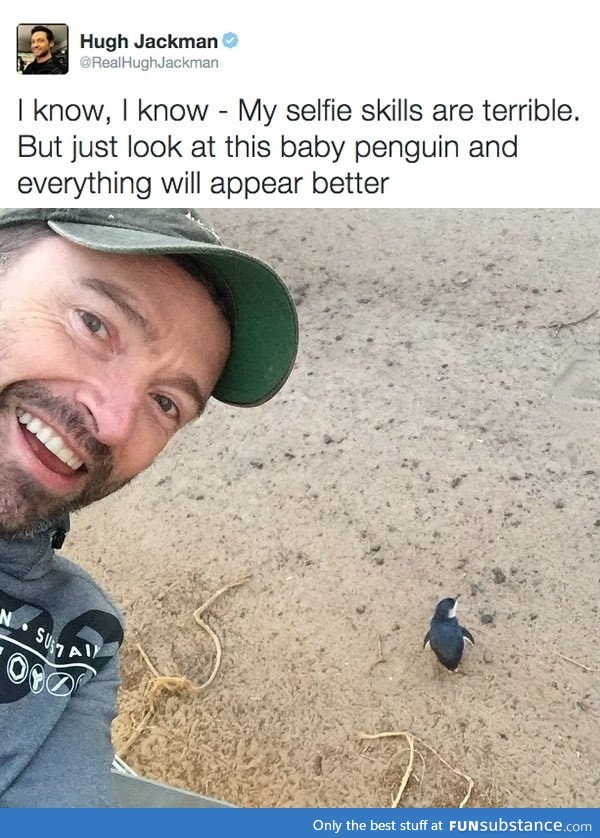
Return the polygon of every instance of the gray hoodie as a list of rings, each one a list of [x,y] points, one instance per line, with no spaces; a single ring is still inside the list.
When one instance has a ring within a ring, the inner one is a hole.
[[[87,573],[54,552],[53,542],[58,545],[69,526],[64,523],[27,540],[0,540],[0,807],[96,807],[113,805],[110,770],[113,753],[109,728],[115,715],[118,674],[118,650],[123,637],[122,621],[117,610]]]

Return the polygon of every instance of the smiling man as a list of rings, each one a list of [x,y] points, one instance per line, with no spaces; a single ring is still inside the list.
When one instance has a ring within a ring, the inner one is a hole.
[[[54,32],[49,28],[42,25],[37,25],[32,28],[30,45],[34,60],[25,67],[23,74],[31,75],[36,74],[65,74],[67,69],[63,62],[53,55],[54,41]]]
[[[68,514],[114,492],[149,466],[175,433],[202,413],[211,396],[230,405],[251,406],[264,403],[279,391],[293,366],[297,344],[297,322],[293,303],[283,283],[268,266],[249,255],[224,247],[216,235],[192,210],[40,210],[0,210],[0,731],[0,806],[110,806],[111,726],[118,684],[118,650],[123,634],[119,613],[85,571],[55,553],[68,530]]]

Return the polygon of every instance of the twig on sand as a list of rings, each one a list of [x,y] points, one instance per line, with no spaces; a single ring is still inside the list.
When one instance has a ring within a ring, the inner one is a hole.
[[[214,644],[216,653],[213,668],[207,680],[200,685],[196,685],[186,677],[180,676],[161,675],[139,643],[136,648],[153,676],[146,686],[143,696],[144,709],[141,720],[135,725],[133,730],[124,744],[119,750],[119,757],[123,758],[148,724],[156,712],[155,698],[161,693],[181,695],[188,693],[196,693],[206,689],[213,681],[220,667],[222,656],[222,644],[216,632],[202,619],[202,615],[217,598],[227,591],[243,584],[252,577],[248,575],[227,584],[211,595],[207,601],[193,612],[193,616],[198,625],[208,634]]]
[[[409,748],[409,760],[407,768],[404,774],[397,793],[391,804],[391,808],[397,808],[400,802],[403,793],[410,778],[412,772],[414,761],[414,737],[410,734],[406,732],[405,737],[407,740]]]
[[[379,664],[387,661],[387,658],[383,656],[382,640],[382,636],[378,635],[377,643],[378,651],[378,656],[376,660],[370,665],[369,669],[369,673]]]
[[[595,317],[599,313],[599,308],[582,317],[574,321],[567,322],[553,321],[546,326],[546,328],[553,329],[555,330],[554,335],[558,335],[563,328],[577,326]]]
[[[384,738],[402,737],[405,738],[409,746],[409,764],[404,774],[398,791],[392,803],[392,808],[397,808],[404,792],[412,771],[414,760],[414,743],[417,742],[428,750],[444,765],[455,774],[467,781],[468,785],[468,789],[466,794],[460,803],[458,808],[463,808],[469,800],[474,786],[474,781],[466,774],[453,767],[431,746],[408,731],[387,731],[374,734],[360,733],[358,738],[372,740]]]
[[[588,672],[596,673],[600,672],[600,668],[591,668],[584,664],[580,663],[573,659],[568,657],[557,651],[553,650],[553,653],[564,660],[569,662],[579,667]]]
[[[198,625],[207,633],[215,645],[216,655],[212,671],[207,680],[198,687],[199,690],[204,690],[212,683],[220,667],[222,656],[222,644],[216,632],[202,619],[202,615],[216,599],[224,593],[233,588],[246,583],[251,577],[249,574],[225,585],[217,591],[202,605],[194,611],[193,616]]]
[[[140,644],[136,644],[138,650],[153,676],[148,683],[144,692],[143,701],[145,708],[141,720],[137,723],[126,741],[119,749],[118,756],[123,759],[155,714],[156,710],[155,698],[161,693],[174,694],[179,695],[196,691],[197,687],[187,678],[180,676],[161,676]]]
[[[142,658],[152,673],[155,678],[161,677],[160,674],[153,664],[148,656],[140,644],[136,644],[136,647]]]

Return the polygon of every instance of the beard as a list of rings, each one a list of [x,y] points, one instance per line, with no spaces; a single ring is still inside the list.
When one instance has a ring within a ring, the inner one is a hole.
[[[84,507],[112,493],[127,484],[132,478],[117,480],[111,479],[114,469],[114,456],[111,449],[98,441],[90,432],[80,412],[63,398],[55,396],[40,384],[17,382],[0,391],[0,537],[30,536],[46,529],[59,518]],[[84,485],[71,495],[56,494],[28,474],[11,456],[2,426],[13,419],[18,405],[34,410],[39,407],[57,429],[64,430],[86,455],[86,479]]]

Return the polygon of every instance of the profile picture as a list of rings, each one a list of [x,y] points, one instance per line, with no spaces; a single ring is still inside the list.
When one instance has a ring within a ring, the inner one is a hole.
[[[25,75],[65,75],[68,71],[68,25],[62,24],[30,23],[32,24],[18,24],[17,29],[17,73]]]

